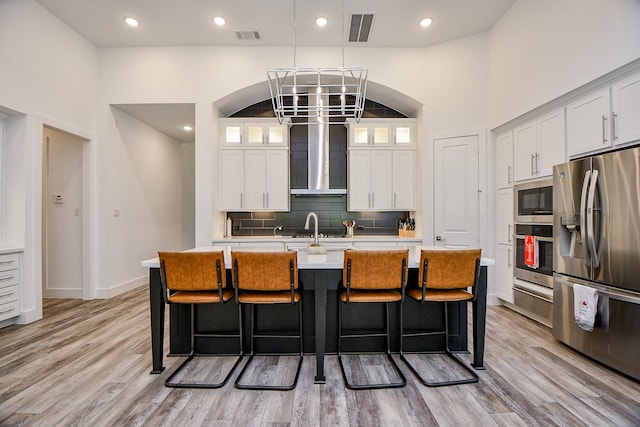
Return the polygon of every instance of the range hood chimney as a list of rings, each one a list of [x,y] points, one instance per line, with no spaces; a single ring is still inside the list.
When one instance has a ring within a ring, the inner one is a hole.
[[[347,193],[346,189],[330,189],[329,174],[329,123],[327,118],[319,117],[309,117],[308,122],[308,189],[292,189],[290,194],[299,195],[342,195]],[[317,105],[319,109],[328,104],[330,98],[325,94],[308,94],[308,102]]]

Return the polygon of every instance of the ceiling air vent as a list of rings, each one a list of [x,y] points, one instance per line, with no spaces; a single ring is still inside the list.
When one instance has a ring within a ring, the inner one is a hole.
[[[368,40],[374,15],[371,13],[362,13],[358,14],[352,14],[348,41],[351,42],[367,42]]]
[[[258,31],[242,30],[235,30],[234,32],[238,40],[259,40],[261,39],[260,35]]]

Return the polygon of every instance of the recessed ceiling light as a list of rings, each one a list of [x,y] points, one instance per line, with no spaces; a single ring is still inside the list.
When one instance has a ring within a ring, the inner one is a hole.
[[[193,130],[192,126],[188,125],[183,125],[182,128],[184,131],[191,131]]]
[[[223,17],[218,16],[214,16],[212,20],[216,25],[221,26],[225,25],[226,21]]]
[[[430,18],[424,18],[420,21],[419,25],[424,28],[425,28],[431,25],[432,23],[432,19]]]
[[[323,27],[327,25],[328,21],[326,18],[322,17],[317,17],[319,18],[316,18],[315,22],[319,27]]]
[[[136,27],[139,25],[139,21],[136,19],[132,17],[126,17],[124,20],[124,22],[128,25],[132,27]]]

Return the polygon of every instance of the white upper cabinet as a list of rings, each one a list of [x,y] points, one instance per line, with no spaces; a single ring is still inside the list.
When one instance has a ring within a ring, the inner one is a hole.
[[[348,155],[348,211],[378,211],[401,210],[415,210],[415,158],[414,151],[376,150],[351,150]]]
[[[514,147],[514,175],[515,181],[531,178],[535,176],[536,144],[537,131],[535,122],[530,122],[514,129],[513,135]]]
[[[268,149],[258,150],[221,150],[221,211],[288,211],[290,198],[289,169],[289,153],[287,149],[272,150]]]
[[[563,109],[558,109],[539,118],[514,129],[514,173],[515,181],[552,176],[553,165],[566,162],[565,137],[565,122]]]
[[[571,103],[567,107],[567,152],[570,157],[604,149],[611,147],[610,126],[610,88],[608,87],[590,94]]]
[[[620,145],[635,141],[640,140],[640,72],[613,85],[611,90],[612,96],[612,123],[613,145]]]
[[[394,147],[402,147],[411,148],[415,147],[415,119],[361,119],[359,123],[355,124],[349,124],[349,148]]]
[[[370,151],[357,151],[353,150],[348,153],[348,210],[371,210],[371,158]]]
[[[504,188],[513,186],[513,132],[509,131],[499,135],[496,138],[495,146],[496,152],[496,188]]]
[[[609,86],[588,94],[567,106],[567,150],[569,157],[575,157],[596,152],[605,151],[613,147],[622,146],[640,140],[640,73],[636,73]]]
[[[276,119],[269,118],[265,119],[259,119],[231,118],[220,120],[220,139],[222,147],[259,147],[263,148],[268,147],[288,147],[289,142],[287,125],[280,125]]]
[[[566,162],[566,142],[565,112],[563,108],[543,116],[537,120],[537,148],[536,169],[538,177],[549,176],[553,175],[553,166]]]
[[[220,150],[220,202],[222,211],[235,211],[242,210],[244,199],[244,150]]]
[[[395,210],[416,210],[416,166],[415,151],[409,150],[398,151],[398,150],[393,152],[393,163],[392,167],[393,173],[393,201],[392,208]]]

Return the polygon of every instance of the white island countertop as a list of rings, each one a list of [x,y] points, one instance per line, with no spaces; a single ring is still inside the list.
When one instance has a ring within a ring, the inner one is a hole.
[[[298,254],[298,269],[343,269],[343,249],[337,250],[328,249],[326,254],[310,254],[305,250],[297,250]],[[195,248],[185,251],[189,252],[224,251],[225,259],[225,265],[227,269],[231,269],[231,250],[240,251],[282,251],[282,247],[269,248],[269,247],[243,248],[228,246],[212,246]],[[447,248],[432,246],[415,246],[409,249],[409,268],[415,268],[419,267],[420,249],[442,250]],[[147,268],[159,268],[159,259],[156,257],[141,262],[141,266]],[[487,266],[495,264],[494,259],[483,257],[481,259],[481,266]],[[380,248],[387,250],[392,248]]]

